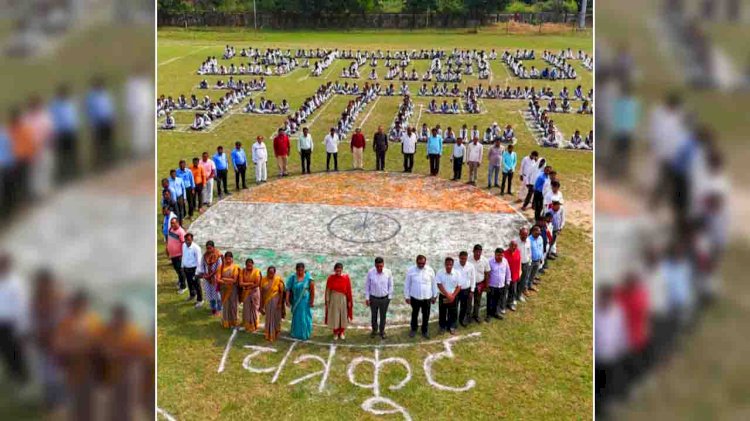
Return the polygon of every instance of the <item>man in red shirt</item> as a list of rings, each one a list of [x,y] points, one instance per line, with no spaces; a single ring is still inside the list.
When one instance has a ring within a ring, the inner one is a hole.
[[[289,138],[283,128],[279,128],[277,136],[273,140],[274,153],[277,161],[279,172],[279,176],[288,176],[287,168],[288,158],[291,146]]]
[[[508,262],[511,274],[511,284],[509,289],[508,287],[508,293],[507,306],[512,311],[516,311],[516,304],[517,288],[519,288],[519,282],[521,271],[521,254],[519,249],[515,240],[511,240],[508,248],[504,252],[504,256]]]
[[[617,298],[623,309],[627,334],[628,355],[625,362],[625,370],[629,384],[635,381],[642,373],[646,359],[646,352],[650,337],[650,326],[649,317],[650,307],[648,291],[638,275],[634,273],[628,273],[624,283],[617,293]]]
[[[353,169],[363,169],[363,153],[365,148],[366,142],[365,137],[363,133],[361,133],[361,128],[357,127],[355,132],[352,136],[351,143],[351,149],[353,157]]]
[[[186,231],[179,225],[177,217],[170,220],[170,226],[167,237],[166,246],[166,252],[172,263],[174,269],[178,276],[178,293],[182,294],[187,291],[186,286],[186,279],[182,267],[182,248]]]

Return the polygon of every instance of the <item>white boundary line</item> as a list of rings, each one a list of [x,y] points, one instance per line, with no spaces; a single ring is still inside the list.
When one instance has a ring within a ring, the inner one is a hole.
[[[379,95],[373,103],[371,108],[362,121],[358,124],[360,127],[364,126],[369,117],[374,110],[381,97]]]
[[[177,421],[177,419],[173,416],[164,410],[158,407],[156,407],[156,412],[161,415],[169,421]]]
[[[162,67],[161,66],[170,64],[174,62],[193,55],[200,51],[207,49],[210,46],[203,46],[185,55],[172,58],[164,61],[158,64],[158,67]]]
[[[226,346],[219,365],[218,370],[217,372],[220,373],[224,371],[229,352],[232,345],[235,339],[237,333],[237,329],[233,329],[233,331]]]

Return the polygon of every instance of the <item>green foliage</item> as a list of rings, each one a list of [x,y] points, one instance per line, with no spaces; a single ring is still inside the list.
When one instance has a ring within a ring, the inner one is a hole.
[[[547,0],[542,2],[536,3],[541,11],[548,12],[565,13],[563,12],[573,13],[577,12],[579,7],[576,0]]]
[[[515,0],[508,4],[505,8],[505,12],[510,13],[534,13],[538,12],[538,5],[534,4],[528,4],[527,2]]]

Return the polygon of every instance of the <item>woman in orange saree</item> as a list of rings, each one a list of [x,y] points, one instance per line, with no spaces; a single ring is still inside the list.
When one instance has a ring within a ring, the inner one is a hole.
[[[255,332],[258,327],[258,312],[260,305],[260,290],[259,288],[262,276],[261,271],[257,268],[255,268],[253,259],[246,259],[245,266],[241,271],[239,280],[240,294],[240,301],[243,305],[243,310],[242,325],[247,332]]]
[[[237,283],[238,285],[241,270],[239,266],[234,263],[232,252],[225,252],[223,261],[219,271],[219,282],[221,294],[222,312],[222,327],[227,328],[231,328],[237,326],[238,322],[238,302]]]
[[[265,338],[270,342],[274,342],[280,333],[282,320],[285,316],[284,298],[285,288],[284,282],[280,276],[276,274],[276,267],[270,266],[267,270],[267,274],[262,279],[260,285],[260,290],[262,298],[260,312],[265,315]]]

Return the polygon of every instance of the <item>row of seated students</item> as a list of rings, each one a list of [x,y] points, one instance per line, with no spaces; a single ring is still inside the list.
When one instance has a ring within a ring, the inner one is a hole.
[[[213,89],[227,89],[240,90],[245,92],[260,91],[266,91],[267,85],[265,78],[263,76],[259,79],[252,79],[246,82],[240,79],[235,81],[231,75],[226,83],[222,80],[218,80],[213,87]],[[199,83],[198,88],[201,89],[207,89],[211,88],[206,78]]]
[[[571,103],[568,99],[564,99],[558,103],[556,99],[552,98],[544,108],[547,112],[554,113],[569,113],[573,111]],[[587,100],[583,100],[574,112],[581,114],[589,114],[593,112],[592,108]],[[531,100],[529,103],[529,111],[533,114],[539,114],[542,110],[542,106],[538,100]]]
[[[328,68],[333,62],[337,57],[337,52],[330,52],[323,57],[318,61],[314,61],[312,74],[315,78],[321,76],[322,72]]]
[[[257,114],[287,114],[289,111],[289,105],[286,99],[282,100],[281,104],[277,105],[272,101],[261,97],[256,103],[252,97],[243,109],[243,112]]]
[[[590,101],[593,97],[593,89],[589,90],[588,94],[584,96],[582,88],[579,84],[571,97],[569,90],[565,86],[556,97],[550,86],[537,91],[534,87],[520,87],[512,88],[508,86],[503,90],[500,85],[484,87],[481,83],[475,87],[468,87],[462,92],[456,83],[450,89],[447,83],[440,84],[435,83],[430,87],[426,84],[422,84],[417,93],[418,96],[441,96],[456,97],[469,95],[469,91],[473,91],[477,98],[500,99],[551,99],[557,97],[561,99],[567,99],[581,101]]]
[[[571,64],[567,62],[565,58],[561,56],[545,50],[542,55],[542,59],[548,63],[553,66],[553,70],[558,69],[564,77],[559,78],[566,78],[573,79],[577,77],[577,73]]]
[[[189,101],[181,94],[177,101],[174,101],[171,96],[166,97],[162,95],[157,100],[157,116],[162,117],[168,112],[172,112],[176,110],[208,110],[213,102],[207,94],[201,102],[197,99],[196,95],[192,95]],[[216,102],[222,109],[228,109],[240,103],[248,94],[238,91],[230,91],[221,96]]]
[[[285,125],[286,132],[291,134],[296,133],[300,126],[306,122],[309,116],[331,98],[334,92],[332,82],[328,82],[318,87],[318,88],[313,95],[305,99],[297,111],[286,118]]]
[[[406,128],[413,113],[414,106],[410,95],[405,95],[389,130],[389,138],[391,141],[398,142],[401,140],[402,135],[406,132]]]
[[[584,138],[581,137],[580,130],[576,130],[574,134],[571,138],[569,142],[564,146],[569,149],[588,150],[593,150],[594,142],[594,137],[593,130],[590,131],[588,135]]]
[[[345,109],[342,113],[336,125],[336,131],[341,138],[347,135],[352,129],[357,117],[370,101],[376,97],[372,88],[363,90],[365,91],[354,99],[349,101]]]
[[[233,63],[228,66],[214,62],[213,60],[207,60],[200,65],[197,71],[197,75],[249,75],[280,76],[287,74],[293,71],[299,64],[296,59],[292,59],[288,60],[284,59],[276,63],[246,63],[240,63],[239,66]]]

